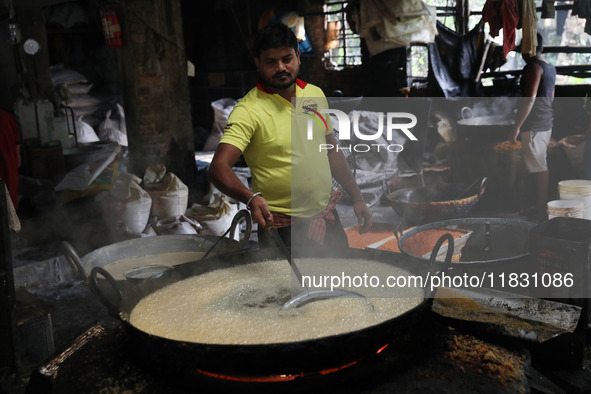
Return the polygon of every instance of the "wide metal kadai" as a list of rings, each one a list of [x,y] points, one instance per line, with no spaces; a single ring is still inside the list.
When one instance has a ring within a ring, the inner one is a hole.
[[[529,231],[535,227],[535,223],[515,219],[495,218],[462,218],[435,222],[419,226],[406,231],[399,239],[399,248],[401,252],[412,258],[428,263],[431,255],[414,252],[411,246],[413,238],[419,236],[422,240],[422,245],[425,250],[432,250],[439,237],[427,237],[425,232],[443,232],[447,230],[454,232],[460,231],[469,234],[461,249],[458,261],[454,261],[452,267],[466,269],[471,268],[482,269],[489,264],[512,263],[526,259],[529,253]]]

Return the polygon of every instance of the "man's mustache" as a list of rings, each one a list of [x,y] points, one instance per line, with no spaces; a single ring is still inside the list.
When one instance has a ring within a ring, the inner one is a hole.
[[[272,77],[274,78],[278,78],[284,76],[290,76],[292,75],[288,72],[279,72],[281,73],[277,73]]]

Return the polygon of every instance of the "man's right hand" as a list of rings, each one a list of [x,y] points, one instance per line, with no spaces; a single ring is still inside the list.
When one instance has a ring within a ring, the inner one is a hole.
[[[520,132],[520,128],[515,128],[509,133],[508,138],[508,139],[511,143],[516,144],[517,142],[517,137],[519,136]]]
[[[250,209],[252,220],[257,223],[260,228],[267,228],[267,226],[273,223],[273,216],[270,211],[268,205],[267,201],[260,195],[253,197],[250,203],[248,208]]]

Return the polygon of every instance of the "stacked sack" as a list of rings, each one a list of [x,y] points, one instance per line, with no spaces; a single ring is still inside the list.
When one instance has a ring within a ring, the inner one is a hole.
[[[149,166],[146,170],[144,176],[144,187],[151,197],[152,201],[151,215],[155,216],[160,219],[164,219],[184,214],[188,203],[188,188],[175,174],[168,172],[162,163],[157,165]]]
[[[116,104],[116,112],[106,108],[112,107],[113,97],[104,97],[102,99],[90,93],[94,85],[88,81],[84,75],[74,70],[66,68],[62,65],[51,66],[52,80],[64,105],[72,107],[78,143],[114,142],[122,146],[128,146],[125,122],[125,116],[123,108],[120,104]],[[70,113],[65,113],[66,117],[70,117]]]
[[[111,236],[112,240],[117,241],[121,238],[134,235],[138,235],[144,231],[149,221],[152,202],[150,195],[140,186],[141,178],[126,172],[120,175],[114,183],[110,191],[102,193],[97,196],[97,200],[101,208],[106,224]]]

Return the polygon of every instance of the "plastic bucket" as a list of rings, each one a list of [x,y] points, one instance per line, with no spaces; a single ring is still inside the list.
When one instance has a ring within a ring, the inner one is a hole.
[[[559,200],[576,200],[583,201],[585,212],[583,218],[586,219],[591,219],[591,180],[566,180],[558,182]]]
[[[585,207],[583,201],[577,200],[556,200],[548,202],[547,207],[548,219],[552,219],[556,217],[567,217],[582,218],[584,217]]]

